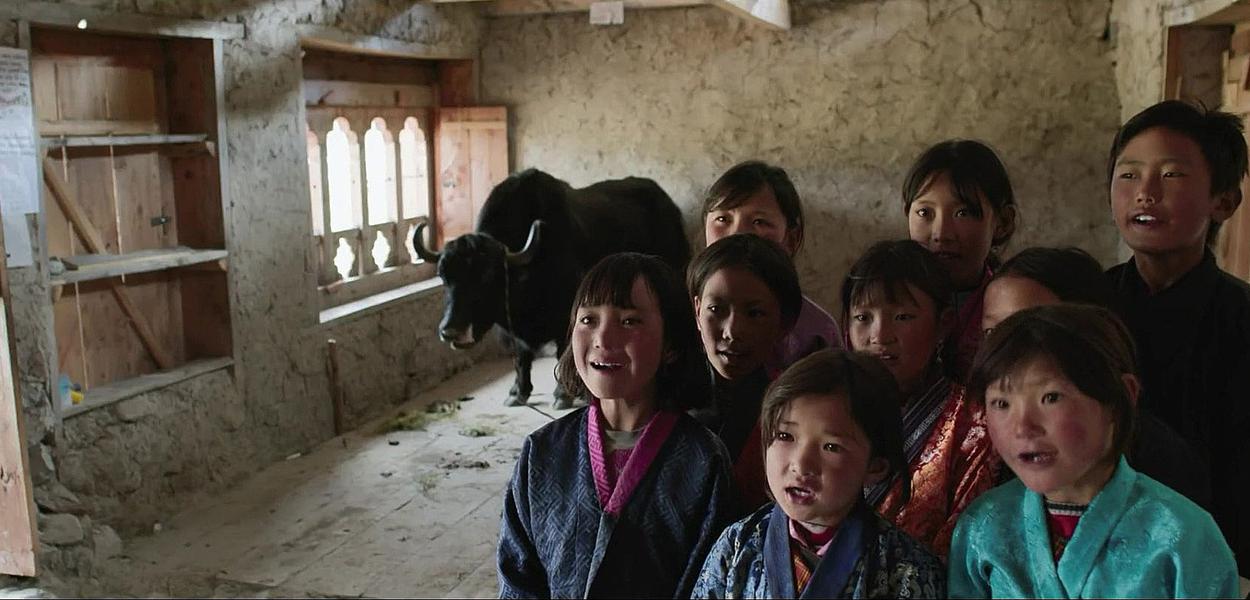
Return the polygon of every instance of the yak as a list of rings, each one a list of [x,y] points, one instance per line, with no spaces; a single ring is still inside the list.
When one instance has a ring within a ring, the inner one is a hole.
[[[424,222],[415,229],[413,245],[421,259],[437,263],[437,274],[443,279],[445,308],[438,332],[441,340],[458,350],[472,347],[495,325],[502,327],[504,342],[513,349],[516,377],[505,403],[510,406],[526,405],[533,389],[530,373],[536,350],[555,340],[559,356],[565,351],[573,299],[582,277],[601,257],[629,250],[658,256],[681,274],[691,256],[679,209],[655,181],[634,177],[603,181],[577,189],[543,171],[530,169],[509,176],[492,190],[480,211],[474,231],[447,242],[439,254],[424,245]],[[557,388],[553,405],[560,409],[571,407],[573,399]]]

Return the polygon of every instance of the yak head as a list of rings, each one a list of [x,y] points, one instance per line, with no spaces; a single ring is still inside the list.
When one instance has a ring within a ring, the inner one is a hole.
[[[445,307],[439,330],[439,338],[456,349],[466,349],[475,345],[496,322],[507,327],[505,312],[505,264],[508,270],[524,268],[532,261],[537,252],[540,240],[542,222],[536,220],[531,224],[524,248],[518,252],[511,252],[505,244],[486,234],[476,232],[463,235],[445,244],[441,253],[435,253],[425,245],[423,233],[427,223],[419,224],[414,233],[413,245],[419,257],[428,262],[437,262],[437,272],[444,282]],[[520,317],[513,313],[512,319]]]

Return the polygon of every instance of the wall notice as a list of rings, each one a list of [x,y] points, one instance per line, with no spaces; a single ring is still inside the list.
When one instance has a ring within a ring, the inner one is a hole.
[[[38,211],[37,143],[33,121],[29,55],[25,49],[0,48],[0,211],[3,215],[6,236],[7,264],[11,267],[31,265],[31,246],[24,215]]]

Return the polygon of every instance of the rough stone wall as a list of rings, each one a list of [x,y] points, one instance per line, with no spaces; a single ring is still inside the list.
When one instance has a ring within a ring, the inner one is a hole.
[[[794,30],[773,32],[713,8],[628,12],[624,26],[597,29],[581,15],[489,20],[482,53],[484,100],[510,106],[516,168],[539,167],[580,186],[605,178],[635,175],[655,178],[683,208],[694,241],[701,244],[700,193],[724,170],[741,159],[758,158],[786,167],[804,200],[809,227],[798,265],[806,294],[835,311],[837,288],[850,263],[874,240],[907,235],[900,193],[906,168],[927,145],[952,137],[979,137],[998,150],[1009,170],[1022,212],[1022,226],[1006,253],[1034,244],[1082,246],[1105,262],[1115,257],[1116,233],[1107,213],[1102,177],[1103,157],[1119,119],[1113,47],[1106,37],[1110,2],[1035,0],[996,2],[952,0],[794,1]]]
[[[89,575],[99,555],[116,553],[114,525],[124,533],[150,528],[155,520],[286,455],[307,449],[332,435],[332,409],[325,365],[326,338],[338,338],[349,424],[356,425],[498,349],[490,343],[471,353],[453,353],[432,336],[441,313],[441,294],[433,293],[323,326],[316,323],[319,308],[310,250],[306,154],[300,122],[300,50],[294,23],[306,23],[409,42],[446,56],[476,56],[482,25],[474,7],[438,7],[401,0],[250,2],[240,0],[72,0],[64,3],[111,11],[244,23],[245,37],[224,43],[226,146],[229,156],[227,227],[234,336],[241,362],[229,370],[215,372],[60,421],[48,396],[55,345],[46,275],[37,267],[10,271],[32,476],[40,512],[41,566],[52,574]],[[17,31],[11,21],[0,21],[0,45],[17,45]]]

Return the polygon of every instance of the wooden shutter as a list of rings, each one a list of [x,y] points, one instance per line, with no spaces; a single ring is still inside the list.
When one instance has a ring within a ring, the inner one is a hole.
[[[463,108],[443,108],[438,111],[435,121],[435,156],[436,192],[435,217],[438,235],[437,245],[441,247],[447,241],[474,230],[479,211],[493,188],[505,179],[509,172],[506,107],[467,107]]]

